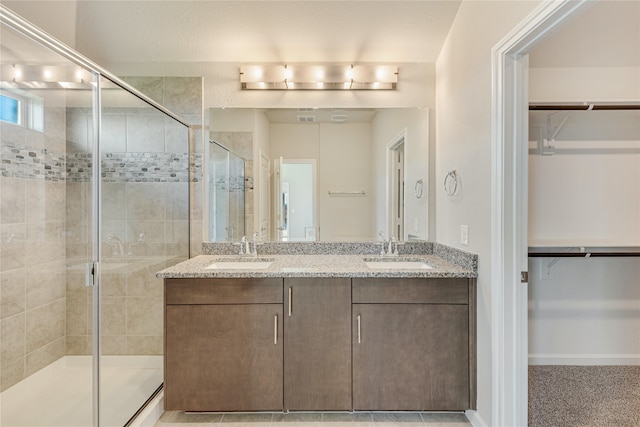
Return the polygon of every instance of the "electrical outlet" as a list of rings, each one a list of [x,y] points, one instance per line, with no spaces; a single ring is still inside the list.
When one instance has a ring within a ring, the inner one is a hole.
[[[460,228],[460,243],[464,245],[468,245],[469,243],[469,232],[468,225],[461,225]]]

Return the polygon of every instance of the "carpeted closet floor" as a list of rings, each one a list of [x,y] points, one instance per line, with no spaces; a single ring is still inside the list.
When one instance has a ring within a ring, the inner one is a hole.
[[[529,397],[529,427],[640,427],[640,366],[529,366],[529,379],[528,383]]]

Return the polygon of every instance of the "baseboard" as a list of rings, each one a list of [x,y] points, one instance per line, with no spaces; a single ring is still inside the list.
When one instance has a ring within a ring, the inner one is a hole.
[[[477,427],[488,427],[488,425],[480,415],[478,411],[474,410],[466,410],[465,413],[466,416],[472,425],[472,426]]]
[[[146,407],[127,427],[153,427],[163,414],[164,402],[164,391],[160,391]]]
[[[640,365],[640,354],[529,354],[528,359],[529,365],[589,365],[593,366],[604,365]]]

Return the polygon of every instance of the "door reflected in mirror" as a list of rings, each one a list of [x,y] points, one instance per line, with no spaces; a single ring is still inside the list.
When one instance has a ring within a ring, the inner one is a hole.
[[[256,231],[262,241],[377,241],[381,233],[387,240],[391,235],[399,240],[428,239],[428,197],[411,191],[417,181],[427,182],[429,174],[429,110],[416,108],[354,109],[211,109],[209,117],[210,138],[244,162],[244,196],[243,232],[236,215],[232,231],[220,229],[221,198],[211,187],[217,184],[211,175],[217,172],[210,167],[205,168],[206,203],[207,241],[239,241],[243,235],[250,236]],[[210,166],[215,153],[205,149],[205,164]]]

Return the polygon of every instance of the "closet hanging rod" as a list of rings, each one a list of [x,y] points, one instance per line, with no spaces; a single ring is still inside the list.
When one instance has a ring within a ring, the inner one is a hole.
[[[529,111],[551,111],[566,110],[583,111],[606,110],[640,110],[640,103],[636,104],[600,104],[594,103],[572,104],[537,104],[533,103],[529,105]]]
[[[635,257],[640,256],[640,247],[530,247],[528,250],[528,257],[551,257],[555,258],[566,257],[581,257],[585,258],[594,257]]]

